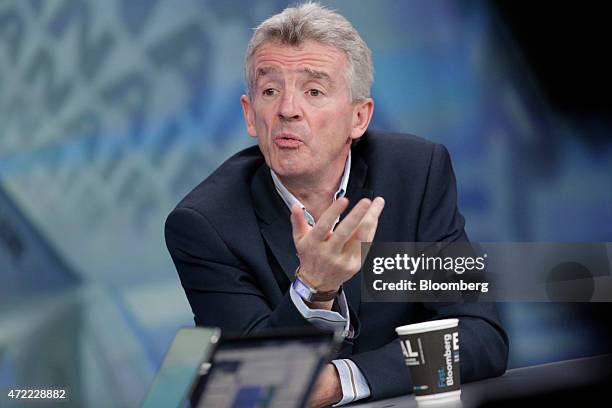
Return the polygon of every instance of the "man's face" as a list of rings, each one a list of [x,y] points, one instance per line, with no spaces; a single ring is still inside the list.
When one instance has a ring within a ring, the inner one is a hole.
[[[304,176],[309,180],[327,176],[343,166],[352,140],[358,138],[365,132],[372,113],[372,100],[353,104],[349,98],[349,85],[346,80],[348,62],[344,52],[333,47],[306,40],[299,48],[275,43],[266,43],[259,47],[253,58],[253,66],[256,80],[251,99],[245,96],[241,98],[248,134],[256,138],[267,163],[279,176],[289,177]]]

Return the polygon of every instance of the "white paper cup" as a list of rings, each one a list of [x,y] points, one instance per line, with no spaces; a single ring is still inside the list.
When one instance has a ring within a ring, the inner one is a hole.
[[[399,337],[403,355],[406,364],[409,368],[412,376],[415,398],[418,404],[438,402],[445,402],[460,399],[460,371],[458,318],[430,321],[397,327],[396,331]]]

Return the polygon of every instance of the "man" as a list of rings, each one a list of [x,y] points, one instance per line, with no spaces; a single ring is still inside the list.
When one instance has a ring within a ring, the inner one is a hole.
[[[360,298],[360,242],[365,241],[465,241],[464,222],[456,207],[455,180],[446,148],[413,136],[367,131],[375,104],[370,96],[372,69],[370,50],[350,23],[340,15],[310,2],[269,18],[256,29],[247,50],[245,73],[248,91],[241,99],[248,134],[257,140],[258,145],[234,155],[178,204],[166,221],[166,241],[198,325],[209,325],[246,334],[272,328],[310,326],[342,330],[346,338],[339,357],[325,368],[317,384],[311,403],[315,406],[346,403],[364,398],[385,398],[411,391],[410,375],[404,364],[394,328],[405,324],[449,317],[460,317],[461,377],[464,382],[502,374],[507,364],[508,341],[493,305],[433,303],[361,303]]]

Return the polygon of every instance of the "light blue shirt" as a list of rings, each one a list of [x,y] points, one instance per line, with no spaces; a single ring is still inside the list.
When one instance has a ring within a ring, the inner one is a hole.
[[[290,296],[297,309],[305,319],[315,326],[325,330],[342,331],[343,335],[350,339],[354,334],[350,321],[345,293],[341,291],[337,300],[340,312],[321,309],[310,309],[291,285],[290,289]],[[338,359],[332,361],[339,374],[343,397],[335,406],[340,406],[370,396],[370,389],[365,378],[355,363],[349,359]],[[276,190],[290,210],[294,203],[299,204],[303,211],[305,219],[310,226],[314,226],[315,222],[314,218],[305,207],[282,183],[275,173],[270,170]],[[351,154],[350,150],[346,161],[343,175],[338,189],[334,196],[334,201],[346,195],[351,165]],[[338,218],[333,227],[339,222]]]

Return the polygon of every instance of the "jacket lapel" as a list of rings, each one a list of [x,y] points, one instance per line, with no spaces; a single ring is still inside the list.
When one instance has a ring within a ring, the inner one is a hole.
[[[351,171],[346,196],[349,200],[349,205],[346,211],[341,215],[341,221],[362,198],[367,198],[372,199],[373,195],[373,191],[366,188],[367,171],[368,169],[367,165],[361,156],[353,148],[352,156]],[[356,314],[359,314],[361,299],[361,273],[359,272],[348,281],[344,285],[347,301]]]
[[[262,235],[277,261],[290,281],[294,279],[294,274],[299,262],[293,240],[290,218],[290,211],[282,200],[275,188],[267,165],[263,164],[257,171],[251,184],[251,191],[254,202],[256,212],[260,219],[260,228]]]

